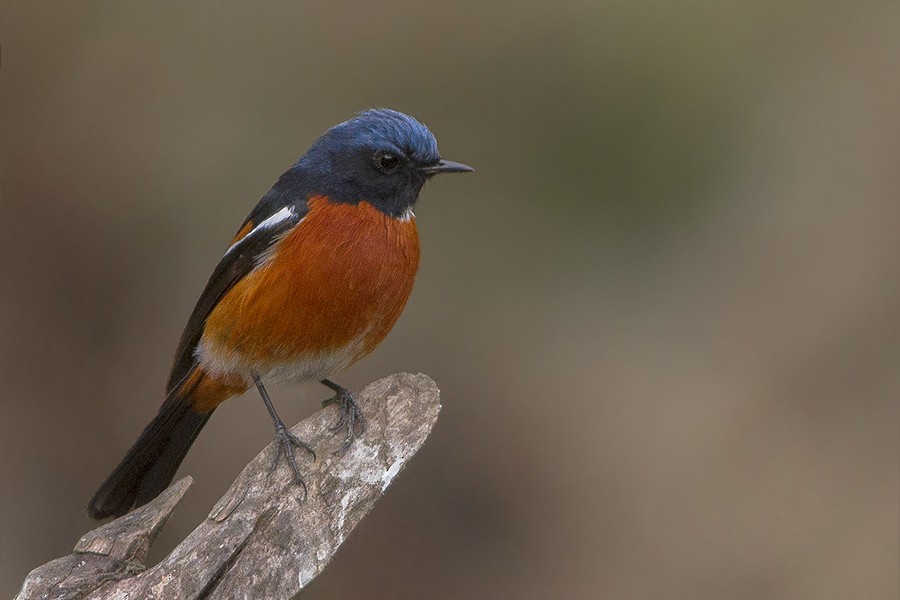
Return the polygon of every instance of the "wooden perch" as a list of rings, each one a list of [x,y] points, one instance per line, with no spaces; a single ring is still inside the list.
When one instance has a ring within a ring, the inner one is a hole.
[[[293,427],[291,431],[318,450],[318,461],[302,461],[309,494],[304,501],[303,489],[292,482],[290,469],[282,461],[274,472],[269,473],[275,450],[272,444],[255,457],[245,468],[203,522],[162,561],[148,570],[143,563],[152,543],[191,483],[190,476],[175,482],[153,502],[84,535],[71,554],[34,569],[25,580],[17,599],[172,599],[229,598],[288,599],[310,583],[330,561],[342,543],[426,440],[440,412],[439,392],[434,382],[425,375],[396,374],[371,384],[355,396],[367,418],[367,430],[344,455],[332,455],[342,437],[327,430],[339,415],[336,406],[325,408]]]

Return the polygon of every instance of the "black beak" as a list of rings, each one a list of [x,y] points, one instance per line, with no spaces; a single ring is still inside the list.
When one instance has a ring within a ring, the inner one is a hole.
[[[456,173],[471,172],[475,169],[464,164],[452,161],[441,159],[435,164],[420,168],[420,171],[426,175],[430,176],[441,173]]]

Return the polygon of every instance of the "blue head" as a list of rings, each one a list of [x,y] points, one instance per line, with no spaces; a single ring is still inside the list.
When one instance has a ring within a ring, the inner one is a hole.
[[[305,179],[310,193],[326,195],[333,201],[349,203],[368,202],[387,214],[398,218],[412,208],[424,183],[436,173],[472,171],[471,167],[440,159],[435,137],[423,124],[408,115],[388,109],[371,109],[363,112],[351,119],[331,128],[316,141],[294,167]]]

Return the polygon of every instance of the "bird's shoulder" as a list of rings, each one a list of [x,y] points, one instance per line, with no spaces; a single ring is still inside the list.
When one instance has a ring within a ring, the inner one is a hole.
[[[213,271],[188,320],[179,343],[166,389],[172,389],[188,374],[194,362],[194,351],[202,334],[206,319],[224,295],[264,260],[276,243],[302,221],[309,211],[307,192],[294,171],[289,169],[260,200],[242,223],[228,248]]]

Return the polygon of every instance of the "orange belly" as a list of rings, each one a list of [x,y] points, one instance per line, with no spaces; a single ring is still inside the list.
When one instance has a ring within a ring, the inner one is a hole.
[[[270,257],[231,289],[210,313],[197,351],[200,364],[206,372],[216,376],[233,375],[247,376],[250,372],[303,380],[323,378],[343,369],[372,351],[384,338],[400,316],[412,289],[419,259],[418,235],[414,219],[403,221],[389,217],[367,203],[337,204],[320,197],[309,199],[310,210],[303,220],[278,243]]]

